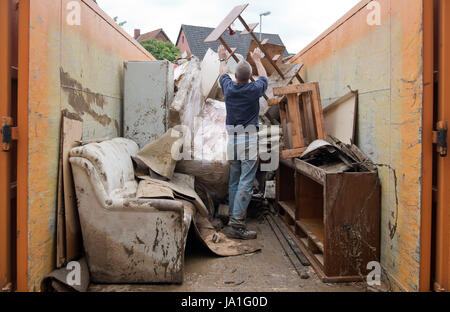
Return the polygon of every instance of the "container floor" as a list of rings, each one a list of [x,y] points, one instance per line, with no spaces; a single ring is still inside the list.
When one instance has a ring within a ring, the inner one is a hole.
[[[328,284],[322,283],[311,267],[305,268],[309,275],[309,279],[301,279],[283,250],[279,242],[266,221],[250,220],[249,228],[258,232],[258,239],[262,247],[262,251],[254,254],[234,257],[221,258],[213,255],[190,233],[186,249],[185,264],[185,276],[183,285],[91,285],[89,290],[96,292],[222,292],[276,292],[280,291],[287,292],[361,292],[368,291],[364,283]]]

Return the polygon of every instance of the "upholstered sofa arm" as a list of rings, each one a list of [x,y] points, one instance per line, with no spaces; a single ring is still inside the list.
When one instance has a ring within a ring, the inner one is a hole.
[[[78,174],[81,170],[88,178],[86,182],[90,184],[90,189],[94,190],[95,194],[93,194],[101,207],[108,210],[117,212],[121,211],[138,212],[143,212],[170,211],[177,212],[183,215],[184,211],[182,203],[173,200],[157,199],[120,198],[113,198],[108,194],[107,194],[98,174],[97,171],[93,165],[88,159],[79,157],[71,157],[70,162],[72,165],[74,176]]]

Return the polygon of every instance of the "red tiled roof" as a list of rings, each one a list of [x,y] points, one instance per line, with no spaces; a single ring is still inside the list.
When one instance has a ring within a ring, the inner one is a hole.
[[[170,40],[167,36],[162,29],[158,29],[153,31],[140,35],[136,40],[140,42],[145,40],[152,39],[156,38],[161,31],[165,37],[166,37],[169,42]]]

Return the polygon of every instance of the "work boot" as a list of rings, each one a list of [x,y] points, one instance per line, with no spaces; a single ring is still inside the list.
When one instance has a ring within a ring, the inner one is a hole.
[[[257,238],[257,233],[253,231],[250,231],[244,227],[239,227],[227,226],[223,231],[224,234],[229,238],[239,239],[244,240],[252,240]]]

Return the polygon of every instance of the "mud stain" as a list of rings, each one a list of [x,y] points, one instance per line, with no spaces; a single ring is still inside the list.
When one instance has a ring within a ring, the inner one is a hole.
[[[89,88],[84,88],[81,83],[71,77],[69,73],[65,72],[61,66],[60,71],[60,78],[62,87],[67,89],[64,91],[67,92],[69,105],[71,106],[80,117],[86,114],[90,115],[92,117],[102,125],[107,126],[111,124],[112,120],[108,115],[104,114],[100,114],[95,111],[91,106],[95,105],[103,109],[106,102],[102,94],[92,92]]]
[[[131,257],[134,253],[134,249],[133,247],[130,249],[125,246],[123,246],[123,248],[125,252],[128,256],[129,257]]]
[[[119,124],[117,120],[114,120],[114,125],[117,132],[117,135],[120,135],[120,128]]]
[[[63,110],[62,111],[62,115],[65,117],[70,119],[79,121],[83,121],[83,120],[78,114],[70,112],[69,110],[65,109]]]

